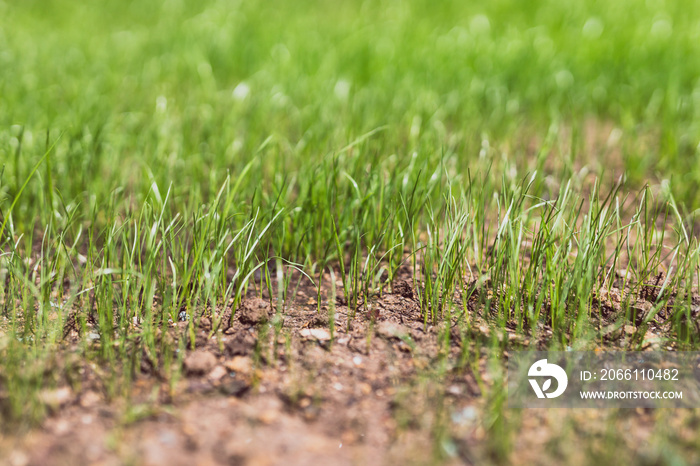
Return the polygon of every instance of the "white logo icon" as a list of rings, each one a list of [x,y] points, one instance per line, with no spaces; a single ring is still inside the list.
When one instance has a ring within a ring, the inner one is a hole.
[[[531,378],[529,381],[538,398],[555,398],[561,395],[566,389],[568,382],[568,378],[566,372],[559,366],[555,364],[548,364],[546,359],[542,359],[535,362],[530,368],[528,372],[528,377],[551,377],[544,382],[541,388],[536,380]],[[552,378],[556,379],[557,383],[557,388],[554,392],[548,393],[547,390],[551,387]]]

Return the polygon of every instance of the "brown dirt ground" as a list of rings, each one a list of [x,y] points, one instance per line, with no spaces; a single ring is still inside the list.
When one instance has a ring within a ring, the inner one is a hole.
[[[660,428],[671,428],[676,444],[690,445],[685,451],[688,462],[700,461],[694,442],[700,410],[658,413],[647,410],[628,410],[623,413],[577,410],[493,411],[497,372],[488,364],[489,338],[507,338],[506,349],[530,343],[511,330],[504,336],[492,335],[485,323],[489,313],[469,305],[470,328],[460,333],[455,317],[448,350],[440,349],[439,339],[446,329],[424,322],[410,284],[410,272],[405,270],[389,292],[375,298],[370,309],[362,308],[354,315],[346,305],[323,302],[318,314],[315,288],[301,286],[292,305],[283,311],[283,329],[276,336],[271,322],[275,313],[266,300],[250,295],[236,314],[234,325],[211,336],[211,320],[200,319],[195,338],[195,349],[185,351],[182,376],[177,382],[165,381],[161,372],[145,363],[132,382],[130,401],[117,397],[108,401],[101,379],[106,369],[87,363],[80,369],[84,382],[78,392],[66,384],[44,394],[53,411],[40,426],[22,434],[0,436],[0,463],[9,465],[142,464],[250,465],[365,464],[586,464],[596,459],[626,458],[656,464],[661,446],[654,444]],[[657,349],[665,328],[662,320],[639,333],[635,322],[610,330],[605,347],[625,347],[632,338],[644,338],[645,349]],[[622,292],[615,289],[600,298],[601,327],[618,312]],[[172,323],[168,338],[184,338],[188,323]],[[335,334],[331,342],[328,309],[335,308]],[[700,298],[695,297],[694,317],[700,312]],[[543,344],[549,336],[546,327],[539,338]],[[610,432],[630,434],[613,436],[616,443],[610,445]],[[469,362],[466,366],[457,362],[467,353]],[[640,303],[654,296],[641,295]]]

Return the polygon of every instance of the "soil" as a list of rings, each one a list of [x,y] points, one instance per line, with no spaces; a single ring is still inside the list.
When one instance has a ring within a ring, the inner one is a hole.
[[[476,296],[494,290],[475,290],[468,304],[469,326],[463,326],[455,315],[450,328],[433,324],[421,315],[409,271],[405,270],[389,290],[354,311],[343,304],[329,302],[326,292],[320,313],[315,288],[300,286],[291,305],[284,309],[273,308],[265,294],[253,291],[241,305],[231,327],[214,330],[211,317],[197,319],[193,350],[189,344],[181,357],[183,370],[178,381],[167,380],[159,366],[145,362],[131,384],[128,397],[107,395],[105,369],[84,361],[80,389],[66,382],[41,394],[51,413],[40,426],[21,434],[0,434],[0,457],[9,465],[142,464],[202,465],[415,464],[482,464],[487,463],[556,464],[587,462],[583,452],[557,441],[562,432],[578,425],[569,438],[587,438],[596,425],[635,425],[634,432],[615,447],[634,453],[637,442],[646,442],[659,421],[647,411],[634,411],[620,418],[610,414],[570,412],[565,418],[547,410],[523,417],[519,412],[508,412],[509,420],[489,419],[493,401],[488,394],[494,379],[488,360],[492,339],[506,339],[504,358],[510,349],[530,344],[529,338],[537,338],[542,345],[552,334],[545,328],[538,337],[523,336],[510,327],[506,335],[493,335],[486,324],[490,311],[476,307]],[[643,327],[633,320],[625,327],[614,326],[606,336],[605,348],[624,347],[634,338],[642,338],[645,349],[657,349],[665,330],[662,311],[653,325]],[[618,317],[624,292],[614,288],[596,299],[601,329]],[[676,416],[679,436],[693,437],[692,425],[699,425],[696,411]],[[654,277],[636,298],[641,312],[656,298],[654,285],[660,278]],[[173,322],[164,338],[187,339],[189,322]],[[504,444],[492,444],[491,438],[505,439],[511,443],[508,454]],[[695,320],[700,309],[700,298],[693,297]],[[598,444],[593,435],[588,446],[595,452]],[[536,454],[536,445],[547,446],[545,454]],[[450,335],[447,347],[439,343],[443,336]]]

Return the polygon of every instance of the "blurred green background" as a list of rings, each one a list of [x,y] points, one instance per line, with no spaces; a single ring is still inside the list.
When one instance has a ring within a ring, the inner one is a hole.
[[[459,154],[458,170],[471,167],[486,139],[526,169],[533,169],[533,151],[566,132],[571,147],[556,155],[572,170],[579,160],[597,169],[607,165],[602,152],[585,154],[586,122],[597,122],[599,135],[605,142],[612,132],[621,147],[619,161],[634,184],[669,178],[676,197],[690,210],[700,207],[700,166],[698,154],[700,110],[700,58],[696,52],[700,31],[700,4],[662,0],[494,2],[433,1],[263,2],[209,1],[120,1],[88,2],[58,0],[0,3],[0,157],[6,169],[1,189],[11,196],[45,148],[47,128],[53,136],[65,131],[52,163],[56,186],[68,200],[90,193],[101,198],[117,187],[151,186],[142,169],[147,165],[157,180],[180,190],[201,190],[205,200],[229,171],[239,171],[271,135],[276,148],[248,189],[274,180],[275,172],[297,172],[370,130],[386,125],[387,129],[374,136],[376,152],[403,156],[423,147],[436,153],[451,147]],[[14,159],[23,126],[21,160]]]

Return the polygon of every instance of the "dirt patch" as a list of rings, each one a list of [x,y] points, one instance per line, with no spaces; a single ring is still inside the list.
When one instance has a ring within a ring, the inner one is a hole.
[[[603,440],[586,443],[590,451],[572,451],[565,442],[576,442],[600,425],[636,425],[635,438],[620,440],[630,460],[636,458],[634,441],[644,441],[661,421],[644,411],[601,419],[566,413],[564,422],[547,414],[524,415],[503,409],[492,386],[498,383],[498,373],[489,362],[495,338],[503,349],[530,345],[533,338],[543,345],[553,336],[544,325],[539,335],[527,335],[510,322],[501,336],[488,325],[495,309],[483,307],[484,298],[497,296],[497,291],[467,280],[458,299],[467,299],[465,314],[455,313],[451,320],[434,326],[422,313],[406,270],[388,291],[373,297],[357,309],[329,301],[329,291],[319,307],[315,288],[301,286],[293,303],[284,309],[273,308],[267,295],[254,290],[237,311],[230,327],[214,330],[210,316],[201,317],[197,323],[175,322],[159,338],[185,342],[172,364],[182,366],[181,377],[167,378],[160,357],[146,358],[123,396],[109,395],[107,370],[91,363],[74,362],[82,378],[79,390],[65,380],[44,394],[50,414],[40,427],[24,434],[0,438],[0,453],[11,465],[126,464],[412,464],[557,463],[557,458],[578,464],[610,453]],[[632,297],[629,290],[615,288],[595,295],[593,303],[600,327],[613,326],[605,335],[606,348],[626,348],[638,338],[644,349],[657,349],[664,335],[666,314],[659,312],[653,322],[643,323],[651,305],[657,301],[660,277],[655,276]],[[638,312],[623,326],[616,325],[627,299]],[[699,413],[684,413],[678,432],[687,432]],[[541,445],[545,452],[539,457],[530,456],[534,445]],[[64,366],[74,359],[66,354]]]
[[[374,301],[379,312],[376,319],[368,318],[368,313],[339,306],[335,309],[333,335],[329,329],[328,304],[324,304],[324,314],[319,314],[315,305],[295,305],[287,310],[279,332],[270,322],[272,310],[267,300],[252,297],[243,303],[232,326],[225,331],[208,335],[205,322],[196,332],[194,350],[187,350],[183,360],[183,378],[174,384],[159,379],[158,372],[145,368],[134,380],[128,405],[122,398],[111,402],[99,390],[76,393],[64,386],[46,396],[56,400],[54,413],[39,428],[22,437],[5,438],[1,444],[11,464],[77,464],[81,462],[116,464],[134,461],[141,464],[383,464],[406,459],[419,463],[430,460],[432,451],[414,451],[412,439],[404,448],[400,447],[406,436],[396,423],[397,395],[416,375],[418,367],[424,367],[436,352],[437,330],[422,323],[417,306],[404,288],[401,294],[387,294]],[[187,322],[172,323],[173,338],[187,338]],[[308,303],[312,296],[301,291],[296,301]],[[429,430],[423,442],[430,445]]]

